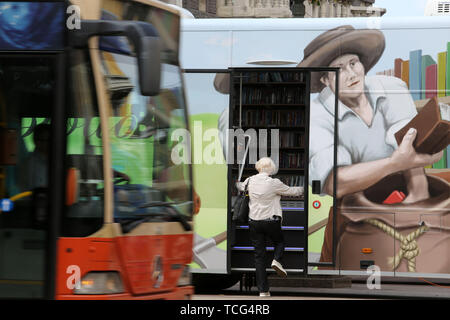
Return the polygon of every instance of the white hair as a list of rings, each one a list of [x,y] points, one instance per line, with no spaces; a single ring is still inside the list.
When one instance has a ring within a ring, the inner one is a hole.
[[[264,172],[268,174],[268,175],[272,175],[276,173],[277,172],[277,168],[274,162],[271,158],[267,157],[264,157],[262,158],[256,162],[255,166],[256,170],[260,173]]]

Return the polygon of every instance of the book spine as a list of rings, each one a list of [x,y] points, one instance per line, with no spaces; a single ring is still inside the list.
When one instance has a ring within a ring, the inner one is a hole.
[[[446,96],[450,96],[450,42],[447,42],[447,46],[446,61]]]
[[[410,52],[409,74],[409,86],[413,100],[421,100],[421,87],[422,81],[421,77],[422,63],[422,50],[415,50]]]
[[[446,149],[447,155],[446,168],[450,169],[450,145],[448,145]]]
[[[402,62],[402,74],[401,78],[406,84],[409,89],[409,60],[407,60]]]
[[[434,59],[429,55],[423,55],[422,58],[422,86],[421,84],[422,90],[421,95],[421,99],[425,99],[427,98],[427,94],[429,89],[427,87],[427,82],[428,82],[430,78],[429,76],[427,80],[427,71],[428,67],[432,65],[436,65],[436,63]]]
[[[434,97],[437,95],[437,64],[433,64],[426,67],[425,76],[425,97],[426,99]]]
[[[394,76],[398,78],[402,79],[402,67],[403,59],[399,58],[396,58],[394,61]]]
[[[441,52],[439,53],[438,54],[438,97],[442,97],[445,96],[446,86],[446,68],[447,56],[447,52]]]

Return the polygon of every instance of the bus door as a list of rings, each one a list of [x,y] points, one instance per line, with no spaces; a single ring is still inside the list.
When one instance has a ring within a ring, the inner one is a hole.
[[[183,69],[190,116],[191,144],[193,166],[194,188],[201,200],[201,209],[196,219],[193,254],[192,272],[215,274],[214,281],[215,285],[220,281],[228,281],[224,275],[228,273],[227,264],[227,210],[230,206],[231,200],[228,196],[228,182],[231,176],[227,164],[226,157],[228,150],[229,110],[230,100],[229,87],[230,71],[226,69]]]
[[[324,121],[316,112],[308,107],[309,111],[309,139],[307,148],[309,156],[309,161],[307,177],[308,177],[308,187],[305,191],[305,203],[308,207],[308,273],[320,273],[324,270],[337,270],[336,261],[336,210],[337,206],[336,195],[336,168],[338,153],[338,124],[337,120],[338,108],[338,95],[335,95],[333,101],[328,101],[330,110],[334,115],[334,122],[321,131],[316,128],[322,128],[318,123]],[[335,79],[335,87],[338,88],[339,84],[339,69],[335,68],[308,68],[311,78],[318,75],[322,75],[326,72],[336,74]],[[308,103],[310,107],[312,100],[317,99],[318,93],[311,93]],[[328,130],[331,126],[332,130]],[[328,273],[331,271],[324,271]]]
[[[0,298],[52,298],[54,290],[54,277],[56,240],[58,224],[57,218],[62,208],[64,181],[63,165],[65,129],[64,116],[64,44],[66,5],[63,1],[42,2],[28,1],[0,1],[0,200]]]
[[[57,224],[54,213],[60,208],[62,184],[59,180],[63,176],[60,166],[62,162],[56,155],[62,151],[63,135],[55,134],[57,129],[56,121],[63,124],[64,116],[62,99],[63,92],[61,75],[63,71],[60,54],[8,54],[0,54],[0,146],[1,150],[0,167],[0,297],[15,298],[49,298],[51,294],[54,262],[55,238]]]

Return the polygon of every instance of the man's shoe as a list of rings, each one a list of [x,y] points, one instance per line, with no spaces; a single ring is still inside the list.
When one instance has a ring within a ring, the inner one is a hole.
[[[261,297],[270,297],[270,292],[262,292],[258,295]]]
[[[279,262],[275,260],[273,260],[271,266],[277,273],[280,277],[286,277],[287,275],[287,273]]]

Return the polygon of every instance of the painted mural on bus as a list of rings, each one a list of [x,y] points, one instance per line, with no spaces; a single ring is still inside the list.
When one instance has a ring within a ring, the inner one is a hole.
[[[216,71],[233,67],[257,67],[278,65],[282,67],[339,67],[338,80],[335,72],[312,72],[310,81],[309,160],[308,203],[303,204],[308,208],[308,261],[316,266],[307,268],[309,273],[325,273],[335,270],[361,272],[369,265],[376,265],[385,273],[394,275],[427,274],[450,274],[448,251],[450,244],[450,136],[449,132],[450,78],[450,39],[448,35],[450,24],[443,18],[433,17],[414,20],[381,18],[371,19],[290,19],[184,20],[182,28],[181,64],[183,68],[213,70],[203,74],[185,73],[191,127],[198,128],[194,135],[201,136],[205,128],[217,128],[217,136],[200,142],[203,149],[218,140],[223,150],[222,162],[207,164],[200,162],[194,165],[194,185],[203,203],[195,223],[197,248],[203,248],[196,257],[201,263],[193,264],[194,272],[226,273],[226,238],[228,205],[226,153],[228,149],[225,131],[229,128],[228,117],[230,93],[228,73]],[[313,181],[320,182],[320,192],[313,195],[311,186]],[[336,115],[338,144],[334,145]],[[337,116],[334,111],[336,93],[338,97]]]

